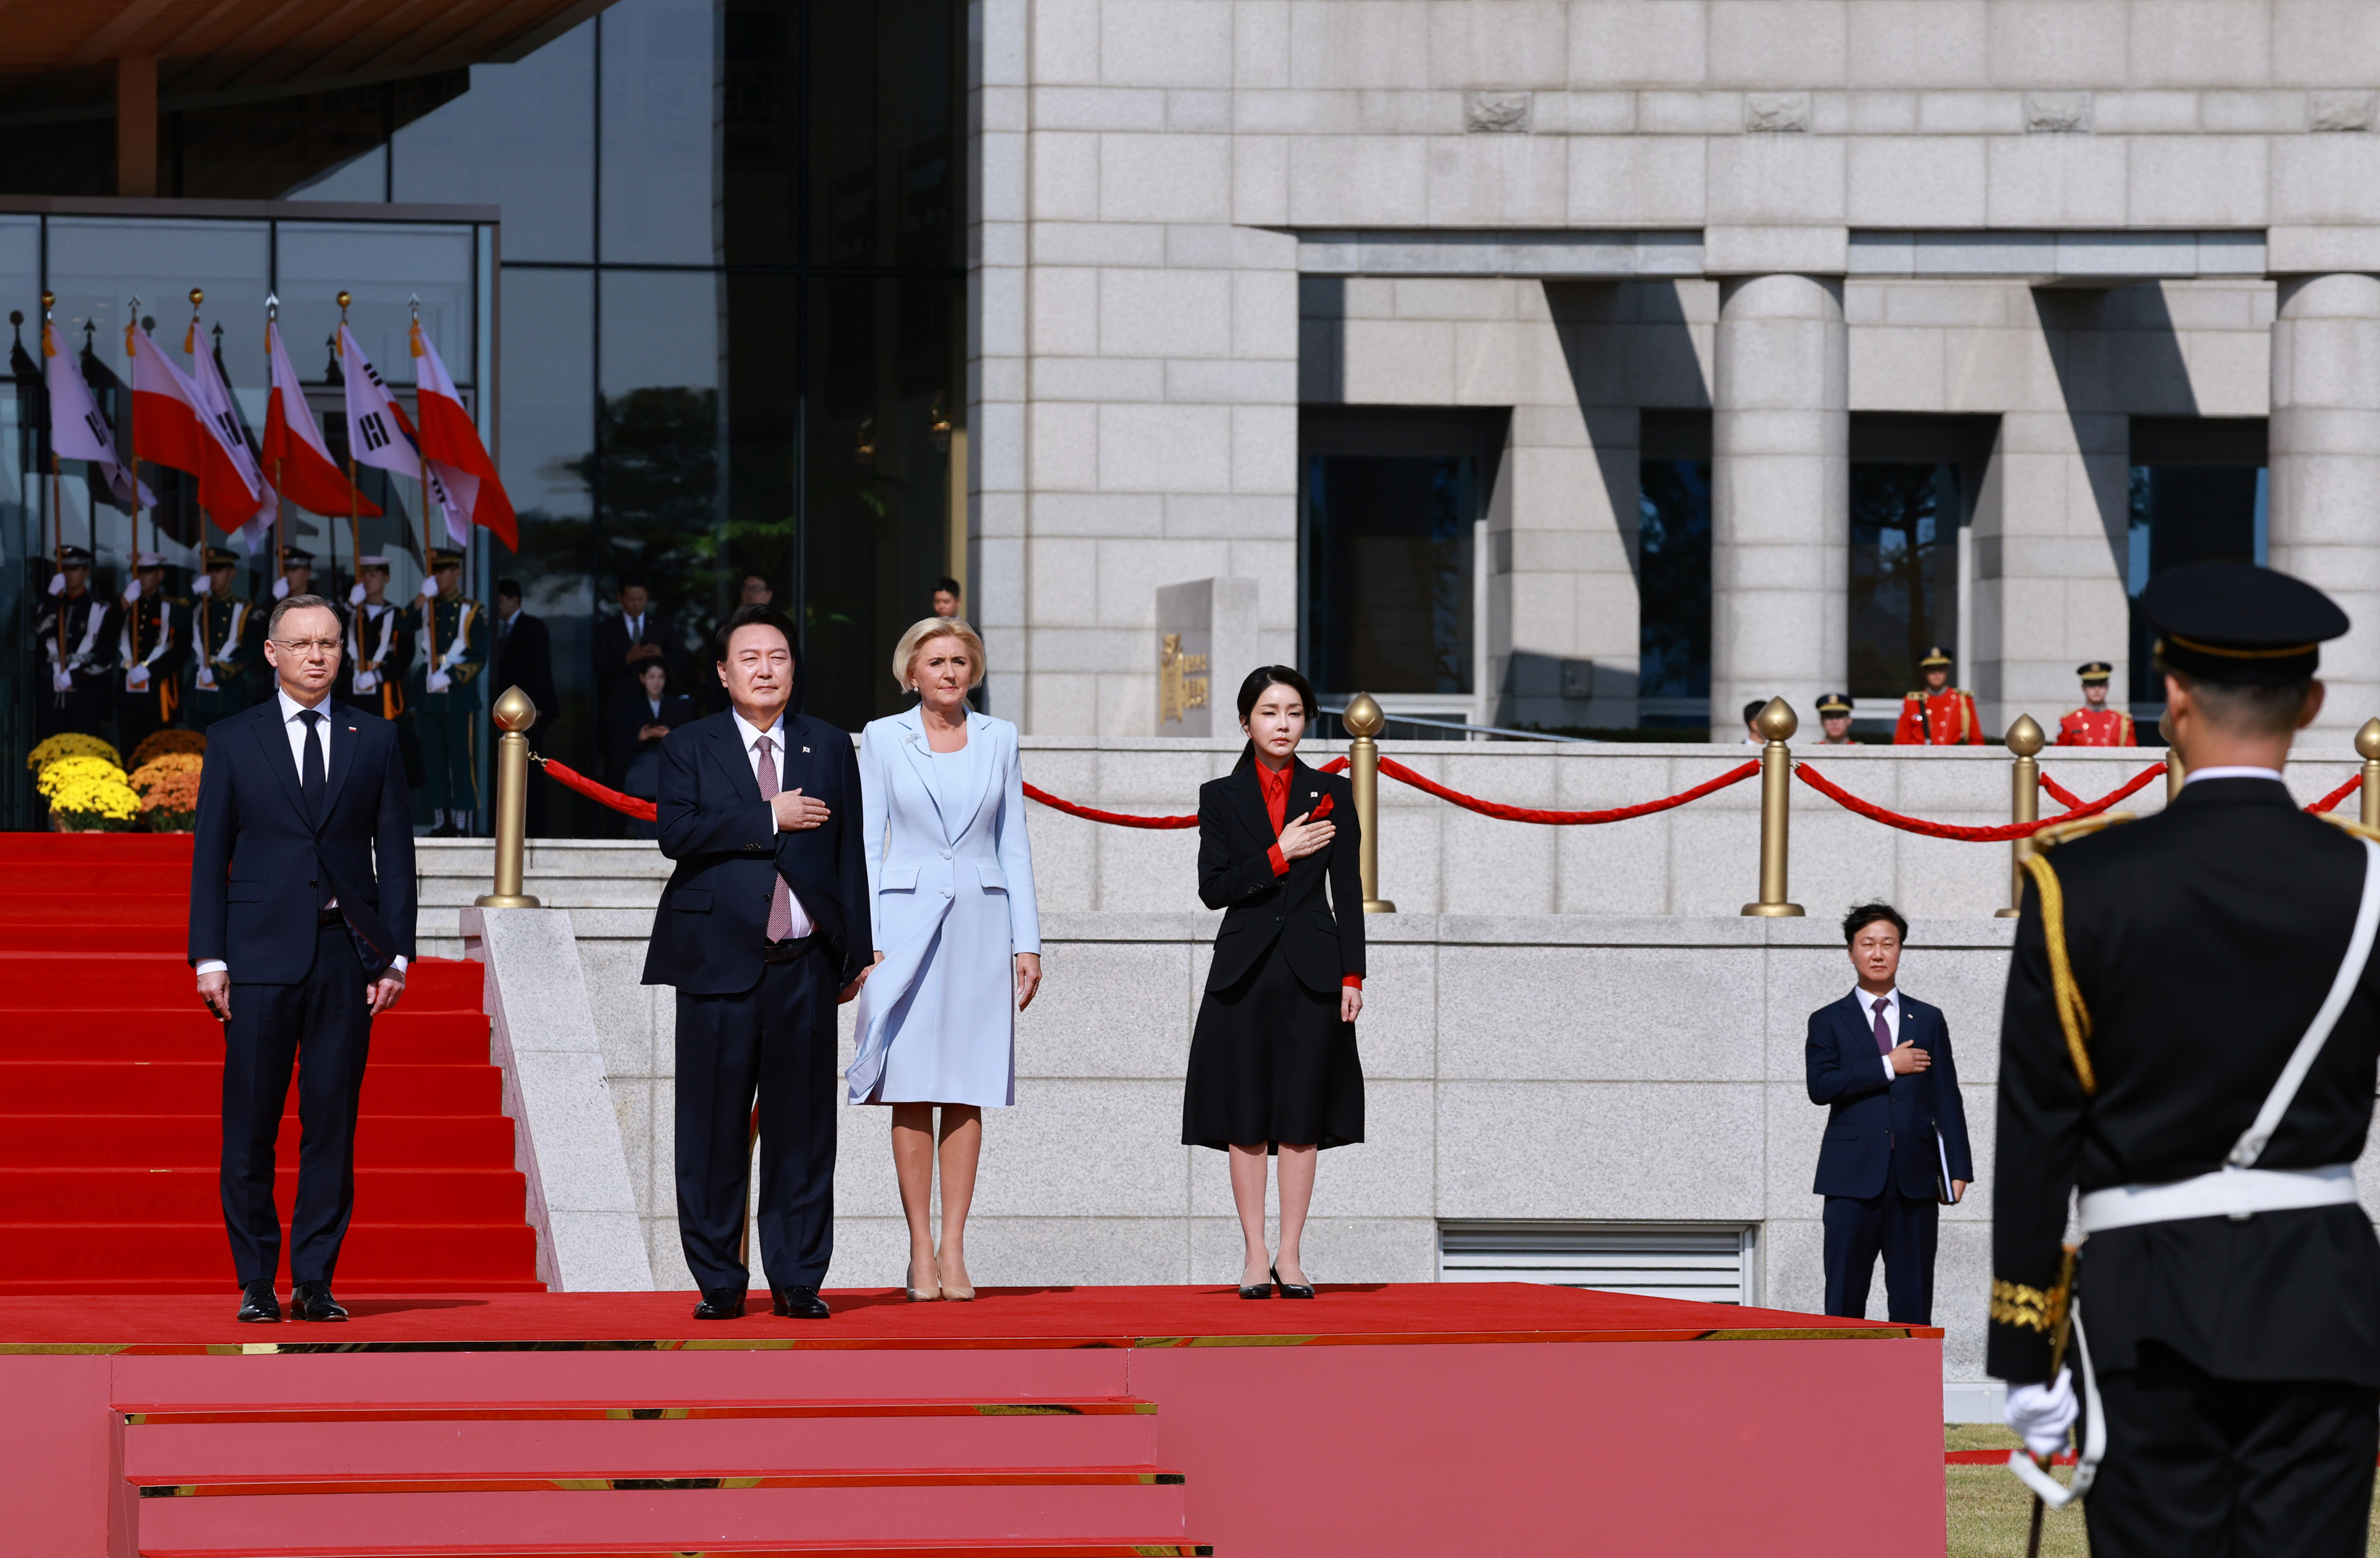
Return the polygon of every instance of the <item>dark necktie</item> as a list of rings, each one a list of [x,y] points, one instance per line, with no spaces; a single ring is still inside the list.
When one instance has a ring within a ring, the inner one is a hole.
[[[318,710],[302,710],[298,716],[307,727],[301,761],[301,792],[311,820],[319,822],[327,788],[327,776],[322,736],[318,727],[323,716]]]
[[[1894,1048],[1890,1028],[1885,1016],[1889,997],[1876,997],[1872,1004],[1875,1014],[1874,1035],[1880,1053],[1888,1056]]]
[[[772,872],[772,889],[765,935],[770,942],[783,941],[790,936],[792,925],[790,893],[782,873]],[[755,743],[759,755],[756,775],[760,795],[764,802],[771,799],[779,793],[781,785],[773,741],[765,734]]]

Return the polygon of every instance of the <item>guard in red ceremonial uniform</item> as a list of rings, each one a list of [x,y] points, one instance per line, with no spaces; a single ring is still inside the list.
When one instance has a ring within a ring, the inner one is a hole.
[[[2107,706],[2112,667],[2105,662],[2093,662],[2077,668],[2082,686],[2083,704],[2061,717],[2055,746],[2114,748],[2137,746],[2133,720],[2128,712]]]
[[[1939,646],[1931,648],[1919,663],[1925,688],[1907,693],[1894,736],[1894,745],[1984,745],[1984,737],[1972,693],[1948,685],[1953,659]]]

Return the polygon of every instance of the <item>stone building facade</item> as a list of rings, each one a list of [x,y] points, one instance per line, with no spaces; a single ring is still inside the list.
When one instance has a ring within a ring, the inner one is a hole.
[[[1988,730],[2071,706],[2078,662],[2142,658],[2127,603],[2145,577],[2142,472],[2226,448],[2242,478],[2237,544],[2334,592],[2358,627],[2325,660],[2336,724],[2380,712],[2380,12],[2358,0],[975,0],[972,15],[968,551],[1001,711],[1040,736],[1144,735],[1155,729],[1154,591],[1198,577],[1258,579],[1260,648],[1278,659],[1316,654],[1312,464],[1327,430],[1372,418],[1393,445],[1402,412],[1476,413],[1490,446],[1480,462],[1472,708],[1499,723],[1614,727],[1643,724],[1645,460],[1664,452],[1708,461],[1708,723],[1728,741],[1739,701],[1781,692],[1802,708],[1855,676],[1853,481],[1862,459],[1955,469],[1935,585]]]

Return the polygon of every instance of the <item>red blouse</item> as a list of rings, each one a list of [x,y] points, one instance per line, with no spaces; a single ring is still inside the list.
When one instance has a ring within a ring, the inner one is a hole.
[[[1289,794],[1294,773],[1294,762],[1275,770],[1258,760],[1254,766],[1269,820],[1277,836],[1287,824]],[[1269,857],[1276,876],[1285,875],[1290,864],[1277,841],[1269,851]],[[1361,990],[1364,976],[1349,973],[1342,978],[1342,986]]]

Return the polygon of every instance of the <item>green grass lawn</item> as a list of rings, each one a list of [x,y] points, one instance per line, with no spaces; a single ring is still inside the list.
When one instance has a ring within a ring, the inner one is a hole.
[[[1946,1467],[1948,1558],[2023,1558],[2032,1503],[2032,1493],[2002,1466],[1969,1467]],[[2042,1549],[2043,1558],[2080,1558],[2090,1552],[2081,1504],[2046,1514]],[[2014,1449],[2020,1442],[2012,1432],[1998,1425],[1963,1424],[1945,1426],[1945,1450]],[[2380,1508],[2376,1508],[2366,1552],[2380,1558]]]

